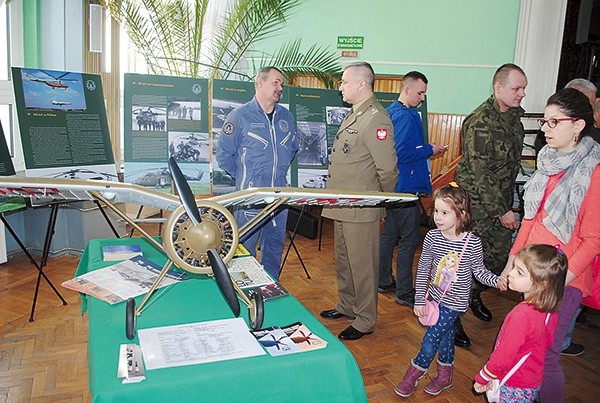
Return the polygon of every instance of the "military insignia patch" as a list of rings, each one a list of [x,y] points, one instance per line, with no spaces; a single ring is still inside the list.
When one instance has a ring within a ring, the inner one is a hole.
[[[279,120],[278,125],[281,131],[285,133],[287,133],[289,130],[289,125],[287,121],[283,120]]]
[[[378,128],[376,131],[377,139],[380,140],[386,140],[387,138],[388,133],[387,129],[383,128]]]
[[[222,127],[222,133],[228,135],[232,135],[235,130],[235,126],[233,122],[229,121],[228,121],[224,123]]]

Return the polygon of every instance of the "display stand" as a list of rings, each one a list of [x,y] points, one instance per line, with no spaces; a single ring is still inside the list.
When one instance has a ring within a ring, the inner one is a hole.
[[[3,211],[0,215],[0,219],[13,238],[27,257],[30,263],[35,266],[38,271],[38,275],[32,305],[29,321],[34,322],[34,315],[39,289],[42,276],[65,306],[67,302],[43,271],[47,256],[44,252],[40,263],[39,265],[7,221]],[[46,236],[47,238],[52,224],[52,219],[49,220]],[[46,248],[46,240],[44,248]],[[24,210],[27,207],[23,207]]]
[[[291,248],[293,248],[299,260],[306,275],[307,279],[311,279],[310,273],[308,271],[304,263],[300,253],[297,248],[294,242],[298,229],[299,225],[307,205],[304,205],[301,210],[297,220],[294,227],[294,230],[290,232],[286,230],[287,236],[290,241],[285,255],[279,271],[277,275],[278,279],[282,272],[284,267]]]
[[[50,286],[55,293],[61,300],[64,306],[67,302],[56,288],[51,281],[43,271],[47,263],[53,236],[55,232],[56,225],[59,208],[61,204],[70,203],[68,202],[53,203],[45,205],[44,207],[50,207],[50,213],[48,221],[40,263],[38,264],[14,231],[6,221],[3,214],[0,216],[2,221],[22,250],[26,255],[31,263],[37,268],[38,274],[29,321],[33,323],[39,289],[42,277]],[[116,238],[121,238],[99,201],[95,200],[94,202],[98,207],[101,213],[114,234]]]

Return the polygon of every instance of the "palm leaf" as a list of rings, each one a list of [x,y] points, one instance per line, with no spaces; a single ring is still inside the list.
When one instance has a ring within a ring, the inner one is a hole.
[[[288,82],[292,79],[294,75],[302,74],[305,75],[313,75],[328,88],[337,88],[341,75],[341,67],[339,63],[339,56],[328,47],[321,47],[314,44],[309,47],[305,52],[301,52],[301,39],[297,39],[289,43],[283,45],[272,55],[261,53],[254,51],[250,53],[254,70],[255,72],[262,66],[276,66],[281,69]]]
[[[229,11],[217,30],[213,56],[210,63],[216,66],[222,66],[229,70],[235,70],[245,53],[253,43],[255,44],[264,39],[272,36],[278,30],[282,28],[283,24],[295,8],[302,4],[303,0],[240,0]]]
[[[227,78],[234,72],[249,78],[245,73],[249,64],[268,62],[281,68],[288,77],[296,73],[312,74],[319,78],[326,86],[331,87],[340,74],[339,57],[327,48],[312,45],[305,53],[300,53],[300,41],[295,41],[282,47],[272,55],[262,54],[254,50],[261,41],[277,34],[289,17],[306,0],[236,0],[218,23],[215,34],[209,39],[203,37],[203,29],[210,0],[101,0],[102,4],[108,9],[114,19],[125,27],[133,43],[144,58],[151,73],[195,77],[215,77],[219,71],[221,78]],[[201,68],[208,65],[208,70]]]

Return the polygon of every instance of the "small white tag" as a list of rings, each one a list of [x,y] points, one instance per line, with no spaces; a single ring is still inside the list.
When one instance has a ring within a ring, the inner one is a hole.
[[[122,383],[135,383],[140,382],[146,379],[143,364],[141,347],[136,344],[121,344],[120,347],[118,369],[118,377],[123,379]]]

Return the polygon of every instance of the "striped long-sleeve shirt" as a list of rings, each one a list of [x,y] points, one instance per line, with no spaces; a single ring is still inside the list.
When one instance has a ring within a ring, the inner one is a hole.
[[[464,251],[457,270],[455,265],[459,262],[459,257],[467,240],[467,232],[461,239],[451,240],[446,238],[439,229],[432,229],[425,235],[421,256],[419,260],[416,278],[416,285],[415,306],[424,306],[429,277],[431,273],[431,280],[429,288],[429,298],[440,303],[446,307],[463,313],[468,309],[471,286],[473,276],[482,283],[497,288],[499,277],[487,269],[484,264],[482,246],[480,238],[472,234]],[[442,297],[443,291],[447,286],[449,280],[452,284],[446,294]]]

